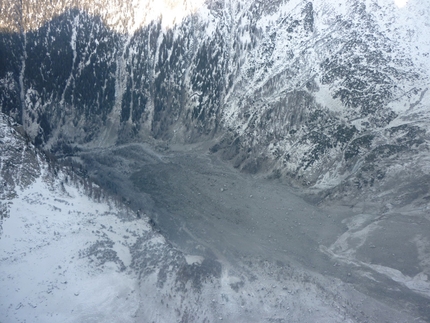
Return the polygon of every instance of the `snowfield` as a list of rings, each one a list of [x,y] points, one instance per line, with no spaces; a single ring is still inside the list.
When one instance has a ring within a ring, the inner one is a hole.
[[[10,217],[3,222],[4,235],[0,238],[0,288],[2,292],[0,298],[0,321],[5,322],[115,322],[134,322],[134,316],[139,306],[139,294],[137,276],[128,269],[130,262],[130,248],[135,242],[137,236],[141,236],[151,229],[145,220],[124,220],[122,214],[127,211],[102,203],[98,203],[84,195],[82,191],[70,185],[49,185],[39,177],[36,182],[20,192],[18,197],[11,200]]]

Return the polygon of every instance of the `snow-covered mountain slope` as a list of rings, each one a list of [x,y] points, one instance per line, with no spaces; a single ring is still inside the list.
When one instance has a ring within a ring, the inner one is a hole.
[[[129,210],[101,197],[101,192],[97,187],[92,187],[93,199],[88,196],[89,188],[80,183],[81,179],[52,165],[12,127],[12,121],[2,114],[0,122],[1,152],[2,209],[0,226],[2,230],[0,237],[0,290],[0,322],[88,322],[94,320],[101,321],[132,322],[139,305],[139,293],[136,275],[129,270],[131,259],[130,250],[138,238],[154,241],[154,251],[157,243],[163,245],[163,240],[153,232],[146,219],[137,219]],[[101,198],[104,202],[96,202]]]
[[[375,193],[362,195],[359,199],[381,204],[387,188],[399,175],[406,186],[396,191],[399,206],[414,202],[417,208],[428,195],[429,118],[429,31],[429,6],[425,1],[410,0],[402,8],[392,0],[306,1],[301,0],[264,2],[247,0],[215,1],[184,1],[176,8],[169,2],[137,1],[78,3],[66,1],[50,4],[54,17],[38,14],[43,8],[29,0],[21,2],[28,14],[20,17],[12,7],[5,7],[0,40],[1,56],[0,82],[2,110],[24,124],[25,129],[36,142],[54,150],[70,154],[80,145],[105,146],[154,138],[171,143],[187,143],[216,139],[212,150],[245,172],[270,174],[274,177],[286,178],[297,185],[313,188],[320,198],[339,198],[344,193],[355,196],[372,189]]]
[[[349,282],[344,282],[336,276],[307,269],[285,254],[277,259],[241,254],[232,263],[222,256],[208,253],[184,254],[175,248],[150,225],[143,211],[138,214],[110,198],[93,184],[77,176],[70,170],[51,163],[18,132],[19,126],[0,113],[0,134],[2,198],[2,231],[0,238],[0,321],[5,323],[14,322],[213,322],[221,321],[232,322],[341,322],[384,321],[425,322],[426,308],[414,295],[404,291],[409,299],[398,306],[385,300],[381,301],[376,293],[364,294],[353,287],[354,278]],[[341,258],[348,250],[343,245],[353,249],[353,242],[344,235],[333,245],[323,251]],[[420,293],[426,293],[423,275],[411,283],[410,289],[420,289]],[[360,281],[360,272],[351,267],[354,276]],[[335,263],[340,272],[348,269],[341,264]],[[422,245],[424,262],[426,245]],[[381,277],[370,275],[381,283]],[[376,273],[386,267],[372,269]],[[388,281],[389,288],[397,286]],[[404,276],[397,275],[401,283]],[[266,234],[258,238],[268,239]],[[354,222],[349,229],[354,230]]]
[[[119,211],[93,201],[72,186],[52,188],[40,178],[27,188],[19,192],[18,196],[10,201],[11,205],[8,218],[4,220],[3,227],[4,233],[0,240],[1,266],[0,264],[1,282],[0,319],[4,322],[22,321],[41,322],[81,322],[95,320],[102,322],[134,322],[133,316],[139,306],[138,284],[135,275],[126,269],[130,264],[131,258],[129,248],[135,243],[136,237],[149,230],[149,226],[143,220],[133,222],[121,220]],[[128,234],[128,238],[123,237]]]

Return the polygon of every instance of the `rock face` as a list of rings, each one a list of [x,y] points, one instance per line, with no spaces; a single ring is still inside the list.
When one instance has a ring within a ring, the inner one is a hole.
[[[39,14],[43,8],[23,0],[20,6],[1,8],[6,14],[1,22],[0,49],[0,100],[3,112],[15,118],[38,144],[57,152],[69,154],[82,145],[106,146],[154,138],[169,143],[191,143],[214,140],[211,151],[220,155],[242,171],[285,178],[295,184],[313,189],[322,198],[342,199],[342,195],[355,196],[357,200],[380,203],[388,198],[384,194],[396,186],[389,200],[398,206],[414,203],[415,207],[428,203],[429,191],[429,61],[430,46],[424,35],[430,31],[426,20],[430,15],[428,5],[413,2],[401,9],[389,1],[305,1],[300,0],[263,2],[239,0],[233,1],[187,1],[175,7],[147,2],[124,1],[120,4],[105,3],[101,0],[93,4],[67,1],[52,5],[53,17]]]

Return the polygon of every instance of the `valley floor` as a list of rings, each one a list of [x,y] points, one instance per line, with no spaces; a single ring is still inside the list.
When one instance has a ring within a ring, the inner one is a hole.
[[[314,292],[316,298],[327,292],[337,294],[343,289],[344,302],[358,304],[353,295],[360,294],[361,300],[367,299],[374,305],[376,300],[383,302],[374,309],[377,314],[385,306],[418,313],[414,318],[421,316],[423,320],[430,320],[430,308],[428,300],[430,296],[430,222],[426,214],[374,213],[369,210],[354,213],[346,207],[317,208],[300,197],[300,193],[272,180],[241,174],[212,155],[203,152],[198,148],[180,149],[156,153],[143,145],[128,145],[110,150],[88,152],[82,155],[82,160],[100,182],[122,193],[134,209],[146,209],[156,228],[176,248],[185,253],[221,263],[223,273],[231,278],[239,293],[262,283],[252,282],[256,272],[262,271],[270,277],[272,269],[266,271],[263,264],[267,262],[280,271],[290,268],[307,277],[325,291]],[[277,287],[289,281],[280,273],[274,283]],[[374,308],[368,304],[353,315],[346,309],[344,315],[351,314],[351,319],[358,317],[363,308]],[[333,284],[339,284],[333,292]],[[302,285],[301,292],[307,289]],[[393,317],[400,318],[396,312]],[[375,318],[369,321],[381,321]],[[278,293],[272,290],[274,296]]]
[[[3,220],[3,231],[0,242],[0,322],[337,322],[430,322],[429,289],[430,241],[430,223],[424,214],[390,214],[354,213],[347,209],[320,209],[306,202],[299,193],[280,183],[242,174],[198,148],[157,152],[142,144],[135,144],[106,149],[83,150],[77,157],[95,181],[128,204],[128,209],[87,198],[82,190],[60,179],[50,183],[41,177],[11,200],[9,217]]]

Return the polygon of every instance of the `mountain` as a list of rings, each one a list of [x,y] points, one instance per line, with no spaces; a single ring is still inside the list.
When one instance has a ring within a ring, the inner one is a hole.
[[[427,39],[429,7],[415,0],[400,8],[391,1],[348,1],[342,4],[330,1],[276,1],[269,4],[256,1],[186,1],[182,4],[139,2],[105,3],[101,0],[94,3],[66,1],[39,6],[25,0],[18,8],[4,4],[3,12],[9,13],[2,20],[1,53],[2,67],[0,75],[2,111],[18,120],[36,143],[55,152],[71,153],[81,145],[105,146],[154,138],[170,144],[214,141],[212,149],[242,171],[283,178],[298,186],[310,188],[321,199],[360,196],[357,200],[381,206],[394,181],[401,177],[402,183],[388,199],[392,205],[401,207],[413,203],[417,207],[428,202],[428,125],[429,43]]]
[[[267,321],[336,322],[429,320],[429,235],[430,184],[429,27],[430,7],[424,1],[352,0],[342,1],[260,0],[115,1],[57,0],[41,2],[26,0],[0,3],[0,102],[2,107],[0,149],[2,231],[0,238],[2,289],[9,291],[1,298],[3,321],[50,321],[46,313],[62,315],[57,321],[163,321]],[[28,272],[33,263],[42,270]]]

